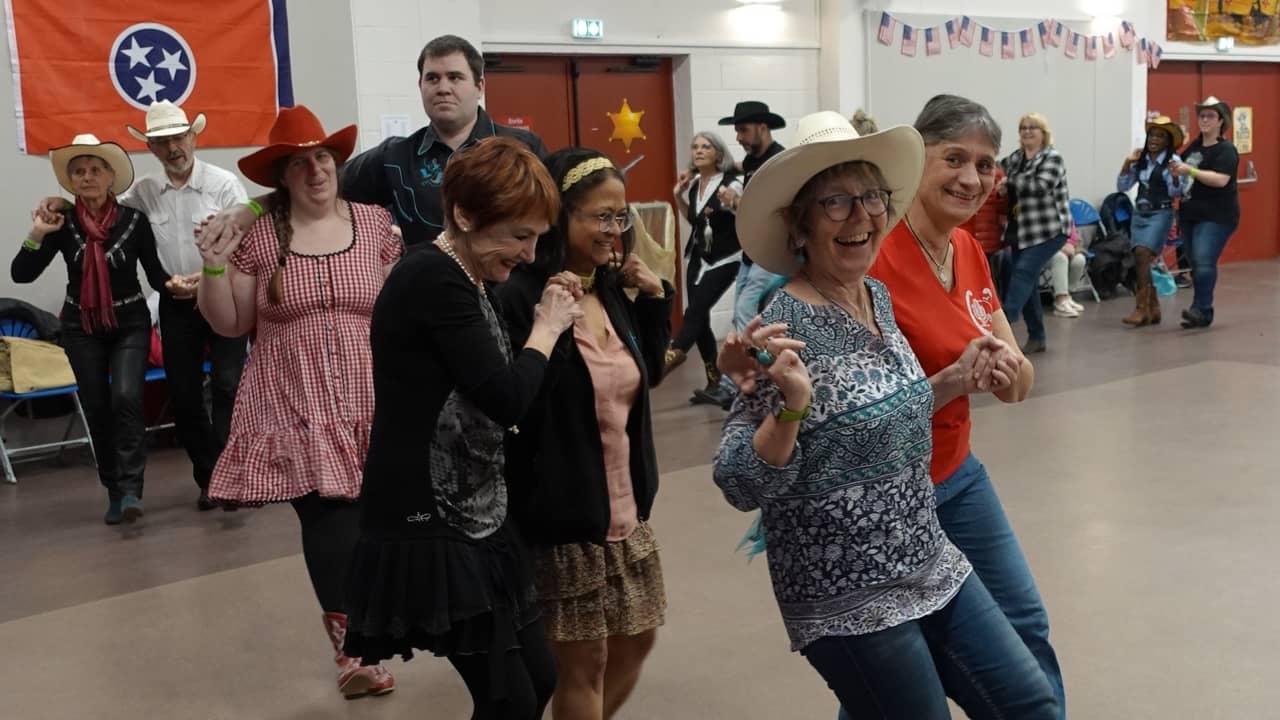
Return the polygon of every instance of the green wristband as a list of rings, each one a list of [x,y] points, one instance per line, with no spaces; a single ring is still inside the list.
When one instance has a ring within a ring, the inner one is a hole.
[[[214,268],[206,265],[202,269],[202,273],[204,276],[213,277],[221,276],[225,274],[227,269],[226,266]]]
[[[260,218],[264,216],[266,212],[262,205],[258,203],[255,199],[249,199],[246,204],[254,213],[256,218]]]
[[[29,235],[22,244],[23,247],[30,250],[37,250],[41,248],[41,243],[36,241],[32,238]]]

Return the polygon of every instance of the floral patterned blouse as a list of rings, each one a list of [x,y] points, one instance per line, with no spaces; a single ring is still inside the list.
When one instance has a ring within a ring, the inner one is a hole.
[[[761,378],[753,395],[740,395],[727,419],[714,466],[714,479],[731,505],[744,511],[760,508],[772,584],[794,651],[823,637],[868,634],[923,617],[946,605],[972,570],[967,559],[946,537],[937,519],[930,475],[932,390],[908,343],[896,325],[888,292],[878,280],[866,279],[881,334],[879,338],[835,305],[811,305],[781,290],[763,312],[763,323],[787,322],[791,336],[807,343],[800,355],[813,380],[812,414],[802,422],[793,458],[782,468],[765,463],[753,449],[753,436],[767,415],[776,414],[783,402],[779,389],[767,378]]]

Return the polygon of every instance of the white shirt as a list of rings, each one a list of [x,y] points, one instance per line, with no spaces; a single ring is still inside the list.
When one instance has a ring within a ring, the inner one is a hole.
[[[159,259],[166,272],[172,275],[189,275],[201,271],[203,261],[196,245],[194,232],[204,218],[248,199],[246,191],[237,177],[228,171],[195,159],[190,179],[182,188],[175,188],[163,172],[150,174],[140,178],[119,200],[121,204],[140,210],[147,215],[155,237]]]

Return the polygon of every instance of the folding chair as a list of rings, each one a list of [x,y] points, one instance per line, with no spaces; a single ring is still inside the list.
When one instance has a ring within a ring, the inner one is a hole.
[[[97,461],[90,437],[89,427],[78,396],[78,385],[70,385],[22,393],[0,391],[0,400],[8,401],[7,407],[0,411],[0,462],[3,466],[5,483],[17,484],[13,466],[16,462],[25,462],[59,455],[67,448],[87,445],[96,465]],[[69,395],[74,407],[60,441],[17,447],[12,446],[7,440],[7,421],[19,408],[41,398],[55,397]],[[38,334],[34,326],[24,321],[12,318],[0,319],[0,335],[19,338],[38,339]],[[84,434],[80,437],[72,438],[71,433],[77,419],[81,424]]]

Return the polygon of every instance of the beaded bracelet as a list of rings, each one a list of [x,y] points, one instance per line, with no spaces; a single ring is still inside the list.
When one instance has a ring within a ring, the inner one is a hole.
[[[210,277],[215,277],[224,275],[226,272],[226,266],[218,267],[210,267],[206,265],[202,269],[202,275]]]

